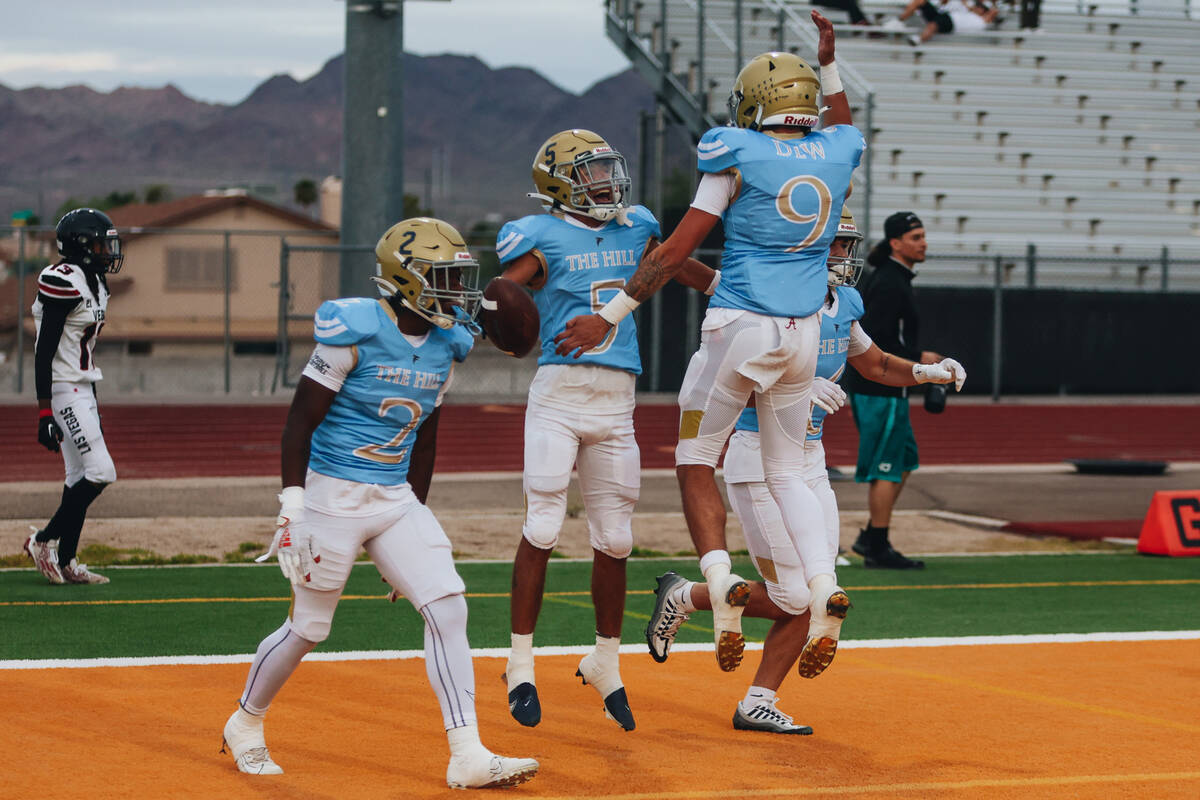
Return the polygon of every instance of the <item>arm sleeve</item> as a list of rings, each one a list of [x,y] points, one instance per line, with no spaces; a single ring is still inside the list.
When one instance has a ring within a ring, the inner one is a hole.
[[[346,379],[357,364],[357,349],[352,346],[335,346],[317,343],[303,371],[302,375],[335,392],[340,391]]]
[[[848,357],[855,357],[864,353],[869,349],[873,343],[871,338],[862,328],[858,321],[854,321],[851,326],[849,347],[848,352]]]
[[[58,348],[68,315],[79,302],[78,297],[74,300],[54,300],[43,295],[41,298],[43,310],[35,347],[35,386],[37,399],[50,399],[54,357]]]
[[[729,172],[716,174],[708,173],[702,174],[696,195],[690,206],[721,218],[728,206],[736,188],[736,181],[733,174]]]

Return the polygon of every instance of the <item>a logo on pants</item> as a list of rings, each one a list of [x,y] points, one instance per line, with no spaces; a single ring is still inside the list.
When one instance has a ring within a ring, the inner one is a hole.
[[[67,435],[71,440],[80,454],[90,453],[91,447],[81,429],[81,424],[79,420],[76,416],[71,406],[67,406],[61,412],[64,423],[67,429]]]
[[[879,471],[886,473],[890,472],[892,465],[890,462],[883,462],[879,464]]]

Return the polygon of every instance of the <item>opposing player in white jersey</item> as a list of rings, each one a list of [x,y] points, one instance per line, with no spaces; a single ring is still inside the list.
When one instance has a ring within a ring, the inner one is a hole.
[[[55,453],[61,450],[65,465],[65,483],[60,506],[46,526],[30,535],[23,546],[42,574],[53,584],[108,584],[108,578],[92,572],[75,558],[88,507],[116,477],[115,466],[106,446],[97,406],[96,384],[103,377],[92,356],[96,339],[104,324],[109,296],[106,275],[118,272],[123,262],[119,235],[108,215],[92,208],[79,208],[66,213],[55,228],[60,261],[43,269],[38,278],[38,293],[32,308],[37,330],[35,350],[35,385],[39,408],[38,442]]]
[[[377,243],[377,278],[383,299],[354,298],[324,302],[315,315],[316,346],[300,381],[283,431],[281,509],[271,550],[292,586],[293,604],[283,625],[260,643],[242,694],[222,733],[240,771],[255,774],[277,774],[283,771],[271,758],[263,735],[263,718],[273,699],[305,655],[328,636],[335,609],[360,549],[364,547],[385,580],[412,602],[424,619],[426,671],[441,708],[451,754],[445,780],[453,788],[501,787],[524,783],[539,770],[536,760],[494,756],[480,741],[475,710],[473,666],[467,636],[467,609],[463,583],[454,566],[450,542],[425,502],[432,473],[439,408],[456,364],[472,350],[475,314],[481,294],[474,286],[478,266],[456,229],[441,220],[414,217],[392,226]]]
[[[801,659],[814,660],[837,636],[851,601],[836,583],[834,557],[825,554],[821,506],[802,478],[807,420],[820,331],[819,313],[826,293],[826,261],[853,173],[866,146],[862,134],[851,125],[850,107],[836,72],[833,25],[815,10],[811,15],[820,32],[818,51],[822,78],[800,58],[790,53],[767,52],[753,59],[737,76],[730,99],[730,126],[707,131],[698,145],[698,167],[704,174],[691,207],[670,237],[643,260],[623,291],[596,314],[571,319],[559,341],[560,353],[593,347],[608,330],[673,276],[720,218],[724,222],[725,240],[721,279],[702,324],[700,349],[691,360],[679,394],[681,414],[676,463],[685,516],[713,602],[717,661],[722,670],[735,670],[742,658],[741,615],[751,597],[748,583],[732,573],[725,541],[726,507],[715,480],[715,468],[738,417],[753,393],[760,411],[764,473],[791,535],[799,542],[812,569],[810,640]],[[821,95],[829,108],[825,128],[818,130]]]
[[[744,699],[738,704],[733,717],[734,728],[788,734],[811,734],[810,726],[796,724],[791,717],[777,708],[777,691],[808,639],[811,574],[806,568],[800,544],[791,537],[764,477],[757,410],[747,407],[740,416],[724,459],[724,477],[730,502],[743,528],[750,554],[764,581],[752,583],[749,612],[759,610],[775,621],[767,637],[760,665]],[[957,382],[960,389],[966,373],[952,358],[935,365],[922,365],[881,351],[857,323],[863,312],[862,299],[854,288],[864,263],[857,250],[863,238],[850,214],[844,210],[828,261],[828,291],[822,312],[818,363],[806,440],[804,480],[819,500],[823,512],[825,544],[830,554],[836,555],[839,537],[839,519],[836,498],[829,483],[822,440],[824,417],[843,406],[847,396],[837,383],[848,363],[868,379],[894,386]],[[680,625],[696,610],[711,608],[706,592],[692,590],[697,585],[670,571],[658,579],[657,601],[646,633],[654,660],[665,661]],[[836,650],[836,641],[814,661],[800,661],[800,674],[811,679],[829,666]]]
[[[624,609],[627,558],[633,546],[632,513],[640,491],[640,456],[633,425],[635,380],[642,370],[634,319],[625,319],[577,360],[556,353],[553,338],[571,317],[600,308],[622,289],[641,257],[658,245],[659,224],[647,208],[629,204],[630,183],[624,158],[594,132],[575,128],[554,134],[538,150],[532,169],[536,191],[530,195],[542,202],[547,212],[508,222],[498,233],[497,252],[507,278],[532,289],[539,312],[542,346],[538,370],[531,384],[526,414],[523,484],[527,510],[513,569],[511,603],[512,647],[506,670],[511,714],[521,725],[536,726],[542,719],[534,673],[533,636],[541,604],[547,564],[564,522],[571,471],[577,468],[593,552],[592,596],[596,621],[596,647],[580,661],[576,674],[600,693],[607,716],[629,731],[636,726],[620,674],[618,652]],[[718,273],[693,260],[679,273],[680,282],[711,292]]]

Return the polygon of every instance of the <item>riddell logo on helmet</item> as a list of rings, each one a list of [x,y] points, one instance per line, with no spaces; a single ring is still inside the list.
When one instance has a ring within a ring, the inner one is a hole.
[[[786,125],[811,127],[816,125],[816,118],[809,116],[800,116],[786,115],[781,124]]]

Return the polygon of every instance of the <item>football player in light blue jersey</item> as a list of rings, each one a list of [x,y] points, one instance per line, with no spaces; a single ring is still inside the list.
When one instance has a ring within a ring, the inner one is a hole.
[[[862,236],[849,213],[843,212],[828,261],[826,298],[821,315],[821,340],[806,442],[804,480],[820,501],[825,525],[823,542],[791,537],[763,475],[757,409],[748,407],[740,415],[724,461],[724,477],[730,502],[743,528],[751,556],[764,580],[754,584],[753,594],[766,596],[780,611],[767,638],[762,660],[747,694],[734,710],[734,728],[786,734],[811,734],[811,727],[794,723],[791,716],[778,709],[776,693],[792,664],[797,661],[808,638],[811,575],[805,565],[821,558],[811,548],[826,548],[825,557],[836,556],[839,536],[838,508],[828,479],[822,440],[824,418],[845,404],[846,394],[836,383],[848,362],[867,378],[892,385],[911,385],[922,382],[947,383],[966,376],[960,365],[950,359],[938,365],[922,365],[882,352],[857,323],[863,312],[862,299],[853,287],[864,264],[857,252]],[[692,592],[695,585],[671,571],[659,579],[660,598],[647,630],[653,655],[665,657],[679,627],[693,610],[710,608],[706,592]],[[800,675],[813,678],[829,665],[836,648],[827,651],[828,660],[800,664]]]
[[[676,463],[685,515],[714,604],[714,630],[718,666],[729,672],[740,664],[744,647],[740,615],[776,614],[771,603],[752,598],[750,584],[733,574],[725,540],[726,509],[715,479],[715,468],[738,417],[754,393],[762,425],[762,453],[767,482],[793,537],[822,538],[821,506],[801,477],[811,390],[816,368],[820,324],[818,314],[825,292],[825,262],[864,142],[851,123],[850,107],[837,74],[833,25],[815,9],[810,16],[819,29],[818,57],[822,76],[794,54],[774,52],[759,55],[740,71],[730,96],[730,127],[708,131],[698,147],[698,165],[703,174],[692,206],[666,242],[644,258],[625,289],[596,314],[572,319],[558,339],[559,353],[589,348],[675,274],[719,219],[724,221],[727,241],[722,270],[734,274],[718,286],[701,327],[701,346],[689,364],[679,396],[681,414]],[[836,583],[833,559],[813,566],[811,639],[802,658],[814,661],[835,641],[851,601]],[[818,130],[821,97],[828,107],[823,130]]]
[[[511,603],[512,645],[506,671],[511,714],[521,725],[536,726],[542,718],[534,671],[533,636],[541,604],[547,564],[564,522],[571,471],[576,467],[593,549],[592,595],[596,619],[596,647],[580,661],[577,674],[602,696],[606,715],[627,730],[634,730],[635,722],[620,675],[618,652],[624,609],[627,558],[633,546],[632,513],[640,492],[640,456],[633,425],[635,379],[642,370],[633,318],[624,319],[578,358],[556,352],[554,337],[572,317],[600,309],[620,292],[643,256],[658,245],[659,223],[645,207],[627,204],[630,186],[624,158],[595,132],[573,128],[553,135],[539,149],[531,170],[536,190],[531,196],[541,201],[547,212],[508,222],[498,233],[497,254],[505,269],[503,276],[533,290],[540,317],[541,352],[526,411],[523,484],[527,510],[513,568]],[[717,272],[691,259],[676,277],[686,285],[709,291],[719,283]]]
[[[224,727],[224,739],[240,772],[277,775],[283,771],[271,758],[263,734],[263,718],[273,699],[305,655],[328,636],[335,609],[360,549],[364,547],[385,580],[416,607],[425,621],[426,672],[441,706],[451,754],[445,780],[454,789],[512,786],[529,780],[539,770],[536,760],[494,756],[480,741],[474,702],[474,674],[467,634],[465,587],[454,566],[450,542],[425,502],[432,474],[437,420],[456,363],[463,361],[473,346],[474,318],[482,294],[475,287],[478,266],[456,229],[441,220],[415,217],[392,226],[376,244],[377,277],[382,299],[353,298],[324,302],[315,315],[316,346],[300,380],[283,430],[281,508],[271,549],[260,561],[273,554],[292,585],[293,604],[282,626],[260,642],[238,705]]]

